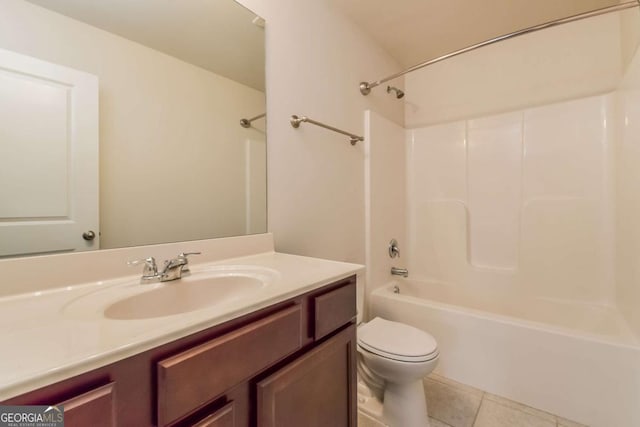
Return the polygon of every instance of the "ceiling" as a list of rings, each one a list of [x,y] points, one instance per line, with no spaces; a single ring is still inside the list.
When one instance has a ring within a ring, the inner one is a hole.
[[[619,3],[617,0],[393,0],[328,0],[340,11],[346,15],[369,35],[405,68],[462,48],[494,37],[548,21]]]
[[[256,15],[232,1],[192,0],[188,1],[172,0],[27,0],[36,4],[145,45],[260,90],[264,92],[264,30],[251,22]],[[327,0],[367,33],[404,68],[493,37],[555,19],[619,3],[617,0],[348,0]]]
[[[33,3],[160,51],[239,82],[264,92],[265,80],[264,68],[265,58],[264,29],[252,23],[256,15],[232,0],[192,0],[188,1],[172,0],[28,0]]]

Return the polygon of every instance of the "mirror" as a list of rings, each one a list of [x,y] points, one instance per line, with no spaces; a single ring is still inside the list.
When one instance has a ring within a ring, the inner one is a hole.
[[[266,155],[264,65],[264,20],[232,0],[159,1],[155,0],[4,0],[0,6],[0,154],[11,166],[0,171],[0,257],[112,248],[241,235],[266,232]],[[247,128],[240,121],[258,116]],[[77,159],[94,150],[94,158]],[[88,213],[88,223],[80,217]]]

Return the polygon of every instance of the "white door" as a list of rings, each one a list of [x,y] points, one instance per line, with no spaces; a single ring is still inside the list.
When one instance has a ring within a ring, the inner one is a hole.
[[[98,209],[98,78],[93,75],[5,50],[0,49],[0,256],[89,250],[99,248]],[[90,240],[91,232],[96,236]]]

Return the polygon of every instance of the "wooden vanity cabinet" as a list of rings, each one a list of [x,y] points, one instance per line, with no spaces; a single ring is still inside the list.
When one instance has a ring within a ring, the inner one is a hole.
[[[356,413],[353,409],[356,405],[356,382],[354,377],[356,368],[356,351],[355,330],[356,326],[352,324],[325,342],[314,348],[263,380],[257,383],[257,427],[299,426],[312,427],[356,427]]]
[[[114,363],[2,402],[15,405],[61,403],[65,408],[65,423],[66,427],[83,426],[119,426],[278,427],[321,426],[356,427],[356,277],[352,276],[313,291]]]

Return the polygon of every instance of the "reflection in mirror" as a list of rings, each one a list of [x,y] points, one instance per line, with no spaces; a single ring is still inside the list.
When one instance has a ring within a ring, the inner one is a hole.
[[[238,124],[241,118],[252,118],[265,113],[264,68],[264,21],[232,0],[176,2],[113,0],[3,0],[0,4],[0,155],[8,166],[0,168],[0,257],[132,246],[266,232],[266,138],[264,117],[254,120],[248,128]]]

